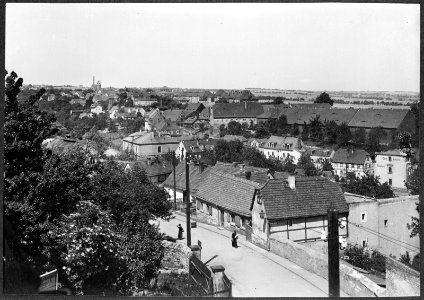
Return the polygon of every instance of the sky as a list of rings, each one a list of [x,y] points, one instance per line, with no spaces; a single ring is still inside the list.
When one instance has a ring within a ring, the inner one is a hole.
[[[298,4],[230,3],[139,4],[49,3],[6,3],[6,70],[15,72],[24,79],[24,84],[75,85],[90,86],[94,77],[101,82],[103,87],[159,87],[163,86],[185,88],[226,89],[267,88],[322,91],[419,91],[420,49],[420,8],[418,4],[361,4],[331,3]]]

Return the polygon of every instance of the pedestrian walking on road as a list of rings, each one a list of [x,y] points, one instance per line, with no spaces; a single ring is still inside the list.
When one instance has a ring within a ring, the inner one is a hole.
[[[239,246],[237,246],[237,242],[238,236],[236,230],[235,230],[232,235],[232,246],[236,248]]]
[[[184,231],[180,223],[177,227],[178,229],[178,239],[181,240],[183,239],[183,233]]]

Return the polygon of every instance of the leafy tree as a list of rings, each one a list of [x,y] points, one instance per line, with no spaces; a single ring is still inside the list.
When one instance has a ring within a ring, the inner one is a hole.
[[[318,96],[314,102],[315,103],[328,103],[332,106],[333,106],[334,100],[332,100],[330,96],[325,92],[322,93]]]
[[[399,148],[399,149],[404,150],[408,157],[412,156],[411,155],[412,145],[412,135],[408,132],[402,132],[398,134]]]
[[[270,133],[268,129],[264,126],[265,125],[261,123],[257,125],[255,129],[255,133],[254,137],[257,138],[266,138],[270,137]]]
[[[325,159],[323,163],[323,171],[333,171],[333,168],[331,163],[330,160],[326,159]]]
[[[100,207],[89,201],[82,201],[78,203],[76,212],[71,214],[65,215],[61,218],[60,225],[50,234],[52,239],[58,242],[57,248],[61,250],[60,255],[62,263],[61,273],[65,273],[60,277],[67,279],[76,294],[116,294],[121,290],[126,278],[120,279],[125,272],[126,266],[119,248],[122,242],[122,238],[119,234],[111,215],[106,211],[102,211]]]
[[[300,132],[299,128],[297,124],[292,124],[291,129],[290,127],[290,132],[289,132],[291,136],[298,136]]]
[[[322,130],[323,124],[320,119],[320,117],[318,114],[316,117],[311,120],[310,120],[309,124],[310,132],[310,138],[316,140],[322,140],[323,138],[323,134]]]
[[[416,217],[411,217],[413,223],[407,224],[407,228],[412,231],[411,232],[410,236],[411,238],[417,235],[420,236],[420,228],[419,224],[420,219]],[[416,209],[419,216],[419,203],[416,203]]]
[[[273,102],[273,104],[277,104],[278,105],[283,103],[283,97],[276,97]]]
[[[287,131],[286,129],[287,125],[287,117],[285,115],[281,115],[277,118],[276,122],[277,134],[279,134],[283,133]]]
[[[354,173],[348,173],[346,180],[343,185],[342,185],[346,192],[362,195],[379,199],[390,198],[395,197],[390,185],[386,182],[382,184],[379,180],[379,176],[375,177],[374,175],[367,174],[361,178],[356,177]]]
[[[242,127],[241,124],[235,121],[230,121],[227,126],[227,134],[232,135],[241,135],[242,131]]]
[[[380,126],[370,130],[368,134],[368,136],[366,144],[366,148],[368,152],[373,155],[377,152],[381,151],[382,147],[380,143],[381,139],[383,139],[387,137],[387,132]]]
[[[361,146],[365,144],[366,140],[366,132],[364,128],[358,128],[360,129],[355,130],[353,134],[353,141],[355,144],[356,145]]]
[[[295,171],[296,167],[295,163],[294,165],[294,160],[292,156],[288,156],[283,162],[283,168],[280,170],[276,170],[279,171],[293,173]]]
[[[303,141],[307,141],[308,140],[310,135],[310,131],[309,126],[305,123],[304,122],[303,129],[301,134],[301,138]]]
[[[324,141],[330,144],[336,144],[337,140],[338,131],[338,127],[337,123],[333,120],[332,121],[324,120],[323,124],[323,128],[324,134],[323,132],[324,137]]]
[[[305,173],[305,175],[310,176],[316,176],[318,175],[318,171],[315,166],[311,159],[311,158],[307,153],[303,153],[300,158],[297,165],[300,168],[304,169]]]
[[[420,191],[420,185],[421,173],[421,169],[419,165],[418,168],[413,171],[408,177],[406,182],[405,183],[406,188],[409,190],[412,195],[419,195]]]
[[[347,144],[347,142],[351,140],[352,139],[352,135],[349,127],[346,122],[343,122],[338,128],[337,140],[337,144],[340,146],[343,146]]]
[[[88,108],[89,109],[94,102],[93,101],[93,95],[92,95],[86,100],[85,107],[86,108]]]

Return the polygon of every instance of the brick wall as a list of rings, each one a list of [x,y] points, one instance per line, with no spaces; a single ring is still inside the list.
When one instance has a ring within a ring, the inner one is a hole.
[[[296,243],[289,240],[283,241],[278,241],[274,239],[270,239],[270,251],[295,263],[303,268],[324,278],[328,279],[328,256]],[[385,291],[385,290],[372,281],[349,266],[341,262],[340,265],[340,288],[347,294],[351,296],[362,297],[370,297],[383,296]]]
[[[389,257],[386,260],[386,296],[392,297],[405,296],[420,296],[420,273],[417,271],[410,268],[404,264],[393,259]]]

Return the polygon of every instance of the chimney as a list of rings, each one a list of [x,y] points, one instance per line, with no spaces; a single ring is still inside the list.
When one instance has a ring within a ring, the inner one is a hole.
[[[289,175],[287,179],[287,181],[289,185],[290,189],[294,190],[296,188],[295,185],[295,176]]]

